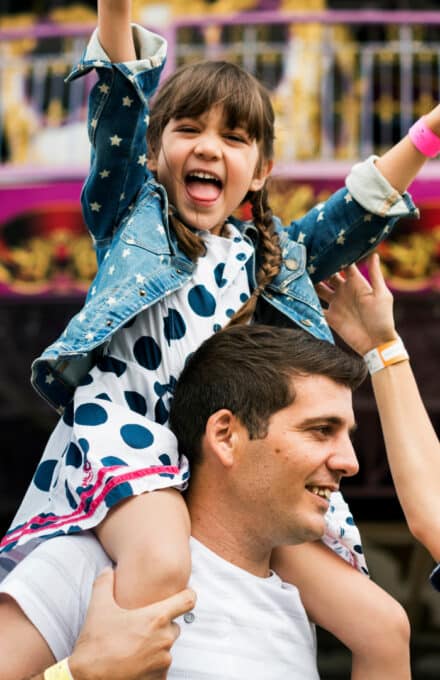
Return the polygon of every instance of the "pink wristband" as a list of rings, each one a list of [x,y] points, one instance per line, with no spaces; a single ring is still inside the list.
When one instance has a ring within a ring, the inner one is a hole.
[[[424,155],[430,158],[437,156],[440,152],[440,138],[425,124],[425,116],[423,116],[415,122],[408,131],[408,136],[416,148]]]

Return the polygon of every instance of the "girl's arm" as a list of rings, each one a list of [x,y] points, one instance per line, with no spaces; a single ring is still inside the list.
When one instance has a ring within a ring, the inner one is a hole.
[[[372,375],[372,383],[381,421],[389,463],[398,496],[411,531],[417,539],[427,547],[436,561],[440,561],[440,444],[421,398],[409,362],[403,361],[378,371]],[[379,259],[377,254],[369,259],[370,284],[354,265],[348,268],[345,279],[338,275],[330,278],[330,287],[320,283],[317,288],[320,296],[330,304],[326,313],[327,319],[332,327],[354,350],[363,355],[371,349],[397,337],[392,310],[393,301],[391,293],[387,288],[380,269]]]
[[[166,41],[158,35],[130,23],[131,0],[98,0],[98,30],[93,34],[81,61],[69,75],[68,81],[82,76],[93,69],[97,69],[98,81],[91,90],[89,98],[88,131],[91,147],[91,167],[81,195],[81,202],[85,221],[94,239],[99,265],[105,255],[115,233],[129,216],[135,199],[146,183],[149,176],[147,168],[147,132],[149,100],[157,86],[166,58]]]
[[[365,256],[383,240],[387,238],[399,218],[418,214],[408,194],[404,193],[409,185],[415,178],[427,159],[416,147],[407,134],[402,140],[374,162],[373,157],[362,163],[355,165],[346,179],[346,189],[338,190],[324,203],[319,204],[300,219],[291,223],[287,231],[291,239],[305,245],[307,252],[307,270],[313,282],[321,281]],[[434,135],[440,135],[440,105],[424,117],[425,123]]]
[[[407,135],[402,140],[388,151],[376,161],[376,166],[381,173],[396,190],[402,193],[407,189],[427,160],[427,157],[417,150],[413,143]],[[436,136],[440,136],[440,104],[424,117],[426,124]]]
[[[273,554],[272,566],[284,580],[297,586],[300,592],[302,601],[311,620],[331,633],[352,651],[352,680],[407,680],[411,679],[409,647],[410,632],[408,619],[400,604],[367,577],[359,572],[321,543],[317,542],[279,548]]]
[[[135,60],[136,58],[136,53],[131,26],[132,0],[98,0],[98,33],[100,43],[112,62],[118,63]]]

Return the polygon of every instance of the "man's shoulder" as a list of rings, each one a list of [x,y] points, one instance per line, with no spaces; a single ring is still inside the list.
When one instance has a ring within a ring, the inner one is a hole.
[[[14,599],[29,620],[40,633],[58,660],[69,654],[82,627],[95,578],[110,561],[93,534],[86,533],[82,534],[54,537],[41,543],[14,568],[1,584],[0,591],[7,594]]]
[[[26,559],[30,559],[34,554],[34,559],[48,559],[53,560],[59,563],[75,565],[77,569],[86,564],[89,572],[99,572],[111,562],[95,536],[90,532],[86,531],[80,533],[54,537],[40,543],[35,549]]]
[[[87,590],[89,595],[95,579],[102,570],[110,564],[110,560],[94,535],[87,531],[81,533],[54,537],[43,541],[19,563],[6,578],[3,583],[7,587],[12,583],[18,582],[27,583],[35,577],[40,589],[50,588],[55,579],[60,586],[64,583],[71,589],[76,589],[78,593]]]

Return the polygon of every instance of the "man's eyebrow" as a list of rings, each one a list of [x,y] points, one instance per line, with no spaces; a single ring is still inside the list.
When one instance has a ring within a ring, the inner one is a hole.
[[[345,423],[344,419],[337,416],[323,414],[323,415],[305,419],[301,422],[301,426],[306,428],[321,424],[327,424],[336,426],[340,426]],[[350,434],[353,434],[357,430],[358,426],[356,422],[349,429]]]

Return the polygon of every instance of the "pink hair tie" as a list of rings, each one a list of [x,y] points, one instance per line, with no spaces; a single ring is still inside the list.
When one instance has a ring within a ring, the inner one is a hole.
[[[435,134],[425,123],[425,116],[423,116],[415,122],[408,131],[408,136],[418,151],[427,157],[432,158],[436,156],[440,153],[440,137]]]

